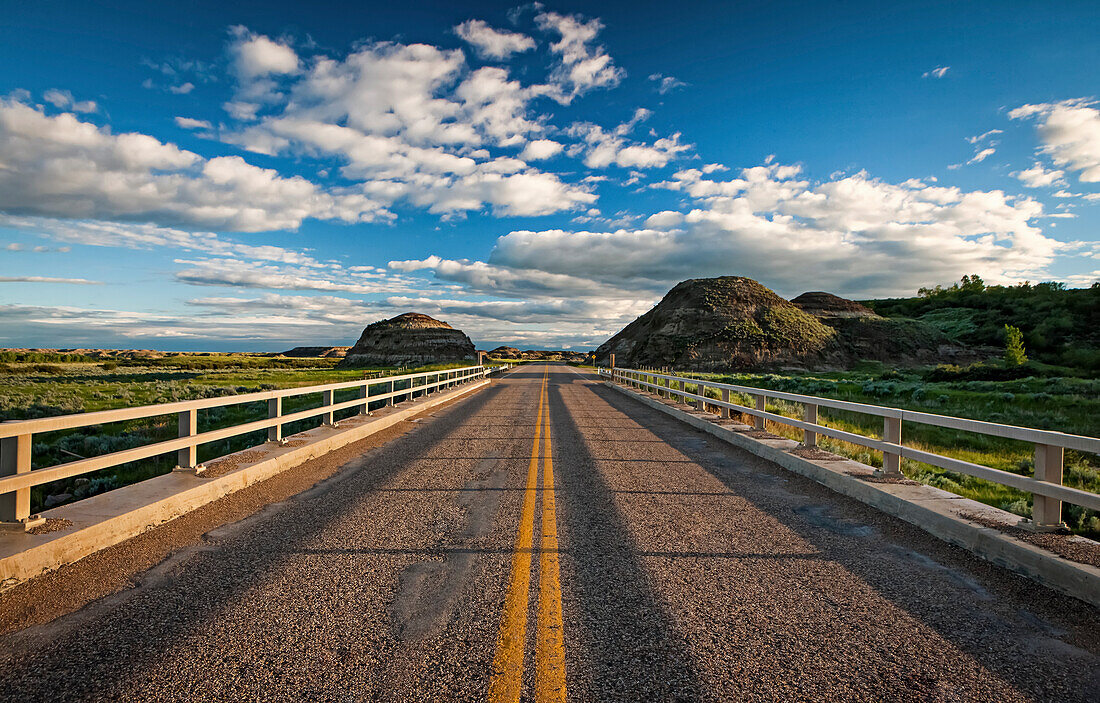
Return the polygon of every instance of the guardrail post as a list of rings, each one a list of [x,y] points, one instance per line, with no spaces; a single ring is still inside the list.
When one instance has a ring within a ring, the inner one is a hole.
[[[186,470],[193,470],[198,474],[205,468],[197,462],[197,444],[191,444],[178,451],[177,469]],[[179,436],[182,438],[197,435],[197,410],[180,411],[178,418]]]
[[[724,387],[721,391],[721,400],[725,403],[730,403],[730,390]],[[721,407],[720,412],[720,417],[727,419],[731,418],[731,410],[727,407]]]
[[[6,529],[25,530],[44,523],[44,519],[30,514],[30,506],[31,488],[28,487],[0,495],[0,521]],[[32,435],[28,434],[0,439],[0,477],[31,472]]]
[[[765,396],[761,394],[753,394],[755,401],[755,408],[760,411],[765,411]],[[756,430],[765,430],[766,425],[765,422],[765,418],[758,416],[754,416],[754,420],[753,425]]]
[[[391,380],[388,386],[388,396],[384,403],[388,406],[393,406],[395,402],[393,394],[395,390],[395,381]]]
[[[818,424],[818,405],[807,403],[804,406],[804,421],[809,423]],[[817,447],[817,433],[813,431],[806,429],[803,436],[803,445],[806,447]]]
[[[268,419],[280,418],[283,414],[282,409],[282,397],[268,399]],[[268,428],[268,441],[282,444],[284,442],[283,435],[283,426],[281,422]]]
[[[902,441],[902,423],[901,418],[884,417],[883,441],[900,445]],[[883,457],[883,474],[890,476],[895,476],[900,475],[901,455],[898,453],[884,452]]]
[[[359,396],[363,401],[363,403],[359,410],[359,414],[365,415],[369,414],[369,393],[370,383],[364,383],[359,389]]]
[[[1041,444],[1035,444],[1034,479],[1060,485],[1063,480],[1064,449],[1060,446]],[[1059,499],[1033,494],[1032,528],[1037,531],[1048,532],[1060,530],[1067,528],[1062,519],[1062,503]]]
[[[334,390],[326,390],[322,392],[322,407],[330,407],[333,405],[334,397]],[[336,423],[334,419],[334,414],[331,410],[321,415],[323,427],[324,426],[336,427]]]

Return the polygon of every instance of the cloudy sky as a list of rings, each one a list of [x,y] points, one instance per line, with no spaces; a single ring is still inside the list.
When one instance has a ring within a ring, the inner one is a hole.
[[[3,2],[0,29],[0,346],[98,346],[201,350],[276,350],[299,344],[351,344],[366,323],[414,309],[446,320],[483,345],[591,349],[649,307],[680,279],[721,275],[749,275],[788,297],[813,289],[859,298],[905,295],[976,272],[992,282],[1058,280],[1082,287],[1100,279],[1100,8],[1097,2],[714,3],[656,3],[252,2]]]

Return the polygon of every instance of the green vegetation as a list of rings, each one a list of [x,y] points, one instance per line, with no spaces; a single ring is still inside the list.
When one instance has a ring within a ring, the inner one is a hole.
[[[916,318],[935,326],[954,341],[971,346],[1001,347],[1005,338],[1005,324],[1019,329],[1033,358],[1048,364],[1061,365],[1094,375],[1100,374],[1100,281],[1085,289],[1067,289],[1064,284],[1051,282],[1035,284],[1025,283],[1015,286],[986,286],[979,276],[964,276],[960,282],[948,287],[922,288],[915,298],[860,301],[882,316]]]
[[[1012,369],[989,365],[944,371],[944,367],[904,372],[889,370],[878,362],[865,362],[858,371],[846,372],[783,374],[695,374],[701,377],[734,384],[975,419],[1090,436],[1100,435],[1100,380],[1050,375],[1049,367],[1026,365]],[[1028,443],[908,422],[902,431],[905,445],[1023,475],[1033,474],[1033,446]],[[1028,517],[1031,511],[1032,495],[1008,487],[906,459],[901,468],[909,478]],[[1064,484],[1100,493],[1100,459],[1096,455],[1066,451]],[[822,408],[819,416],[825,426],[881,438],[883,420],[873,416]],[[1064,519],[1076,533],[1100,539],[1100,514],[1065,503]],[[875,466],[881,466],[881,454],[853,444],[821,437],[819,443],[826,450]],[[802,404],[769,400],[767,410],[800,420]],[[800,440],[802,431],[769,422],[769,431]],[[998,370],[1027,374],[1009,378],[983,380],[975,376]],[[751,404],[747,395],[733,402]]]
[[[1022,333],[1018,328],[1006,324],[1004,327],[1006,344],[1004,359],[1005,367],[1018,367],[1027,362]]]
[[[443,364],[415,369],[335,369],[337,359],[269,357],[243,354],[174,355],[153,359],[114,359],[107,361],[78,356],[78,361],[67,360],[65,355],[0,352],[8,355],[0,367],[0,421],[25,419],[249,393],[459,367],[468,364]],[[173,414],[145,419],[35,435],[31,465],[36,469],[175,438],[178,424]],[[71,496],[55,504],[82,498],[171,471],[176,462],[174,453],[107,469],[80,478],[68,479],[32,489],[32,510],[43,510],[48,496]],[[206,409],[199,412],[200,433],[267,417],[266,402]],[[199,446],[200,462],[263,443],[267,434],[260,432]],[[286,414],[321,406],[320,393],[287,398],[283,403]],[[284,433],[288,435],[318,426],[320,417],[285,425]],[[335,403],[357,398],[357,388],[336,392]],[[349,410],[337,414],[337,418],[355,413]]]

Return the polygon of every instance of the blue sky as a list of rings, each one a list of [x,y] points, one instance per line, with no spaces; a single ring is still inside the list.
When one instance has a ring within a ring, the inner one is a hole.
[[[300,344],[351,344],[367,323],[413,309],[447,320],[484,345],[592,348],[644,311],[681,279],[714,275],[749,275],[787,297],[819,289],[857,298],[903,295],[974,272],[993,282],[1057,280],[1084,287],[1100,278],[1100,8],[1096,3],[678,3],[673,13],[667,3],[266,3],[0,3],[0,251],[0,346],[98,346],[201,350],[276,350]]]

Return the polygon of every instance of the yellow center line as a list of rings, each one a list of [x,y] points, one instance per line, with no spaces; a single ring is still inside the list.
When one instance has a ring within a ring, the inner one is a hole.
[[[536,653],[535,700],[541,702],[565,702],[566,690],[563,629],[554,482],[550,428],[549,402],[545,406],[543,458],[542,534],[540,544],[540,565]]]
[[[540,435],[548,370],[547,366],[540,390],[539,403],[534,440],[530,458],[525,495],[514,551],[511,575],[501,619],[500,628],[493,665],[488,697],[490,703],[517,703],[521,698],[532,557],[532,548],[536,499]]]

